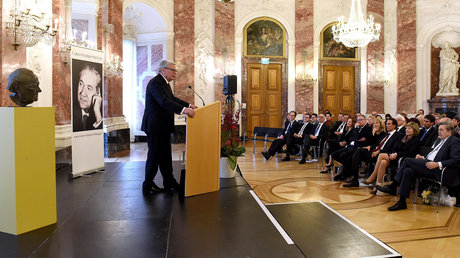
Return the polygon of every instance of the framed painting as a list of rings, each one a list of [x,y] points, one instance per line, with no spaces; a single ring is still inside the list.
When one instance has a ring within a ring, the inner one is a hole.
[[[332,31],[332,27],[338,23],[336,22],[329,24],[323,28],[320,35],[321,41],[321,59],[328,60],[341,60],[358,61],[358,48],[350,48],[346,47],[343,43],[336,42],[333,37]]]
[[[286,33],[285,29],[277,20],[267,17],[260,17],[249,22],[244,29],[244,56],[253,57],[286,57]]]

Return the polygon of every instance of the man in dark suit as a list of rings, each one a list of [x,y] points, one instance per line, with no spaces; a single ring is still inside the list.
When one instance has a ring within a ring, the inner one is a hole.
[[[142,123],[141,130],[147,134],[148,147],[148,151],[145,170],[145,180],[143,183],[143,194],[148,195],[163,190],[154,183],[154,179],[159,167],[163,178],[163,184],[165,189],[179,189],[179,185],[173,176],[170,138],[174,130],[174,113],[181,114],[186,114],[190,117],[194,117],[194,110],[196,106],[188,103],[174,96],[170,87],[169,82],[175,79],[176,71],[176,64],[168,60],[163,60],[159,65],[158,72],[159,74],[149,81],[146,90],[146,97],[145,108]]]
[[[404,135],[405,135],[405,131],[406,119],[401,115],[397,115],[395,118],[397,122],[397,124],[396,131]]]
[[[74,94],[73,120],[73,132],[100,129],[102,129],[102,100],[101,77],[100,73],[96,70],[95,66],[91,64],[86,64],[80,72],[77,90]]]
[[[318,117],[319,122],[315,127],[311,129],[308,135],[307,135],[303,145],[302,158],[299,163],[300,164],[305,164],[308,154],[310,154],[310,147],[313,146],[319,146],[319,144],[324,142],[327,138],[329,130],[329,129],[325,122],[326,122],[326,118],[324,114],[320,114]]]
[[[293,133],[292,136],[289,134],[286,140],[286,142],[287,150],[294,152],[294,148],[296,144],[303,144],[313,125],[310,121],[310,114],[309,114],[305,112],[303,114],[303,118],[302,123],[298,125],[298,130]],[[287,151],[285,158],[281,160],[284,161],[289,161],[290,159],[290,155],[289,151]]]
[[[460,172],[458,168],[460,164],[460,143],[458,139],[452,136],[453,127],[450,123],[442,122],[439,126],[438,132],[440,140],[435,147],[426,157],[418,155],[414,158],[406,158],[398,171],[392,184],[382,187],[376,184],[376,188],[381,191],[395,195],[397,187],[399,183],[399,191],[400,199],[396,204],[388,208],[389,211],[394,211],[408,208],[407,207],[406,202],[406,198],[409,197],[411,184],[415,178],[426,178],[440,181],[441,177],[441,171],[445,166],[447,168],[444,173],[443,181],[443,185],[448,186],[455,186],[460,184]]]
[[[353,134],[350,140],[350,144],[345,147],[347,148],[340,149],[332,154],[333,159],[343,164],[344,164],[351,159],[353,154],[356,148],[362,147],[369,146],[372,136],[372,128],[366,122],[366,117],[363,115],[357,115],[357,127],[353,129]],[[335,176],[334,179],[336,181],[341,180],[345,180],[346,177],[350,176],[351,172],[349,168],[351,166],[345,166],[341,173]]]
[[[386,122],[387,133],[385,135],[381,140],[372,145],[361,148],[356,149],[353,154],[351,159],[345,160],[344,167],[350,166],[350,171],[352,172],[353,178],[348,184],[344,184],[343,187],[359,187],[358,175],[359,175],[358,169],[362,161],[367,162],[377,161],[377,156],[381,153],[392,153],[396,151],[396,148],[399,144],[403,136],[404,135],[396,131],[397,121],[393,118],[389,118]]]
[[[438,134],[437,130],[434,126],[435,121],[435,117],[429,114],[424,117],[423,123],[423,127],[420,131],[419,135],[420,146],[431,147],[437,138]]]
[[[285,123],[284,128],[285,128],[280,136],[272,142],[267,152],[262,152],[262,154],[266,160],[270,159],[270,157],[275,155],[278,151],[278,154],[282,149],[282,148],[286,143],[288,138],[292,138],[292,135],[296,132],[297,132],[299,125],[297,121],[295,121],[296,115],[298,114],[294,111],[291,111],[288,116],[288,120]],[[292,150],[287,150],[287,154],[288,152]]]

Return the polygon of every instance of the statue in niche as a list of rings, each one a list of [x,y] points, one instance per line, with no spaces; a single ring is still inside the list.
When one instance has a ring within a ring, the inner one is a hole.
[[[459,55],[451,47],[449,42],[445,41],[442,48],[440,52],[440,69],[439,88],[439,92],[435,95],[457,95],[459,92],[457,86],[458,75],[458,71],[460,66],[458,61]]]
[[[18,105],[24,107],[38,100],[38,93],[42,91],[39,87],[39,83],[38,78],[32,71],[26,68],[19,68],[14,71],[8,76],[8,82],[7,89],[12,92],[9,96],[12,101]]]

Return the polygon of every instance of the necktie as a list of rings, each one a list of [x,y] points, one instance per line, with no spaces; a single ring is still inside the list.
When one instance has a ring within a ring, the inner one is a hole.
[[[299,135],[302,136],[303,134],[303,132],[307,124],[305,122],[304,124],[299,132]]]
[[[427,133],[428,131],[428,129],[425,129],[425,130],[421,138],[420,139],[421,142]]]
[[[291,127],[291,123],[289,123],[285,132],[286,133],[289,131]]]
[[[426,157],[426,159],[431,160],[429,161],[433,161],[435,158],[438,152],[445,141],[446,140],[440,140],[438,144],[435,147]]]
[[[337,132],[343,132],[343,130],[345,126],[345,122],[342,122],[342,123],[337,130]]]
[[[376,151],[380,150],[387,140],[389,138],[390,134],[388,132],[386,136],[383,140],[382,140],[378,146],[373,150],[373,152]]]
[[[83,117],[83,128],[87,129],[86,128],[86,124],[88,119],[88,115],[86,114],[84,114]]]
[[[322,125],[323,124],[318,124],[318,125],[315,130],[314,135],[315,136],[317,136],[317,134],[319,130]]]

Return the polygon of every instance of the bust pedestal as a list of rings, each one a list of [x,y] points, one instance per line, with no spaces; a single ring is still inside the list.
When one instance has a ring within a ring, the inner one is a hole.
[[[428,100],[429,108],[429,113],[438,113],[440,114],[448,112],[453,112],[457,114],[457,116],[460,115],[460,95],[455,95],[457,96],[437,96],[432,99]]]

